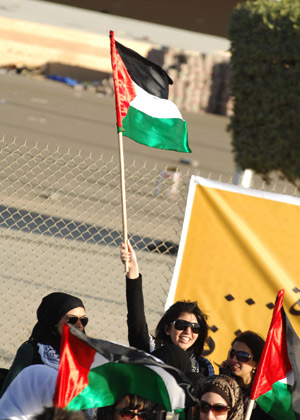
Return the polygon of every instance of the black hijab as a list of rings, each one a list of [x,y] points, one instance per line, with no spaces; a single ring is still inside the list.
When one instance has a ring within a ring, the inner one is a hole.
[[[77,307],[84,307],[82,300],[77,297],[61,292],[54,292],[42,298],[42,301],[37,310],[37,317],[38,321],[32,331],[30,339],[43,344],[50,344],[56,351],[58,354],[60,351],[60,336],[57,330],[57,324],[63,316],[71,310]]]

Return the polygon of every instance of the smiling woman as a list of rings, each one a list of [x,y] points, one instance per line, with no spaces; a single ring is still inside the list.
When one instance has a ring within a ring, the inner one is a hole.
[[[220,373],[230,376],[236,379],[240,386],[243,394],[245,408],[247,407],[250,393],[256,371],[265,343],[264,339],[255,332],[249,330],[241,333],[232,341],[230,349],[228,353],[228,358],[221,364]],[[268,420],[272,418],[269,415],[262,411],[258,405],[256,405],[251,416],[251,420]]]
[[[171,306],[164,314],[158,323],[155,333],[155,338],[148,333],[148,328],[145,316],[142,287],[142,277],[139,271],[136,255],[131,245],[128,240],[127,248],[123,243],[121,250],[121,259],[124,265],[128,264],[128,272],[126,278],[126,291],[128,315],[127,316],[129,344],[134,347],[155,354],[161,346],[169,345],[176,345],[186,352],[190,358],[192,371],[203,375],[206,377],[215,373],[211,364],[202,354],[204,345],[208,332],[207,317],[201,311],[196,302],[186,301],[178,301]]]
[[[229,351],[227,360],[222,363],[220,371],[222,373],[228,371],[232,376],[236,377],[243,391],[244,395],[249,396],[251,387],[253,381],[257,366],[261,356],[265,342],[259,335],[252,331],[245,331],[237,336],[232,342],[232,346]]]
[[[170,336],[171,341],[176,344],[183,349],[186,350],[194,344],[198,338],[201,331],[200,326],[196,317],[193,313],[184,312],[179,315],[179,317],[174,321],[170,325],[165,326],[165,333]]]

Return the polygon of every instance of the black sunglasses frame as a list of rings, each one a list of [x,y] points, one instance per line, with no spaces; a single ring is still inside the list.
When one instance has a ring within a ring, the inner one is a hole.
[[[229,359],[231,359],[235,356],[238,361],[246,363],[253,359],[253,355],[252,357],[248,352],[242,351],[237,351],[234,349],[232,347],[229,351]]]
[[[119,408],[121,409],[115,408],[114,411],[116,412],[125,420],[133,419],[137,416],[140,419],[145,419],[147,416],[147,412],[143,411],[144,412],[137,412],[133,409],[131,409],[127,407],[123,408]],[[123,417],[127,414],[128,415],[130,415],[130,417]]]
[[[66,318],[66,322],[72,325],[75,325],[78,321],[79,320],[83,326],[84,328],[87,325],[89,320],[88,317],[85,316],[81,317],[77,317],[73,315],[71,316],[67,316]]]
[[[173,324],[175,329],[181,331],[183,331],[190,327],[193,333],[198,334],[200,333],[201,328],[199,323],[194,323],[184,320],[178,319],[174,321],[170,324]]]
[[[199,411],[203,413],[207,413],[210,411],[211,411],[216,415],[220,415],[224,414],[231,409],[229,408],[231,407],[218,404],[214,404],[212,405],[205,401],[201,400],[198,406],[199,407]]]

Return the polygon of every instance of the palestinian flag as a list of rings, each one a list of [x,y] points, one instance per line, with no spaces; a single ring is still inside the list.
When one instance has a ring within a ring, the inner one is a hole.
[[[185,405],[185,391],[176,381],[174,377],[162,367],[168,367],[152,356],[139,350],[103,340],[89,338],[83,333],[74,327],[65,325],[63,332],[60,363],[53,402],[55,406],[72,410],[87,409],[112,405],[126,394],[135,394],[158,404],[168,411],[182,411]]]
[[[300,377],[299,373],[300,361],[300,341],[283,309],[283,304],[284,290],[280,290],[278,294],[277,300],[274,308],[273,315],[267,338],[254,380],[251,392],[250,398],[257,401],[260,407],[272,417],[279,420],[291,420],[300,419]]]
[[[132,50],[115,41],[113,31],[110,31],[111,57],[115,94],[118,132],[122,131],[124,135],[140,143],[151,147],[190,153],[191,151],[188,145],[187,126],[181,115],[180,111],[174,103],[168,100],[169,84],[173,84],[172,80],[161,67],[151,62]]]

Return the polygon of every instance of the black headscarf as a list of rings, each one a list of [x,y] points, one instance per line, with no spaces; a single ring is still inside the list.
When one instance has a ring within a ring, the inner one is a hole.
[[[42,301],[37,310],[37,317],[38,321],[32,331],[30,339],[32,339],[43,344],[50,344],[59,354],[60,348],[60,336],[56,327],[60,319],[71,310],[77,307],[84,307],[82,300],[77,297],[61,292],[54,292],[42,298]]]

